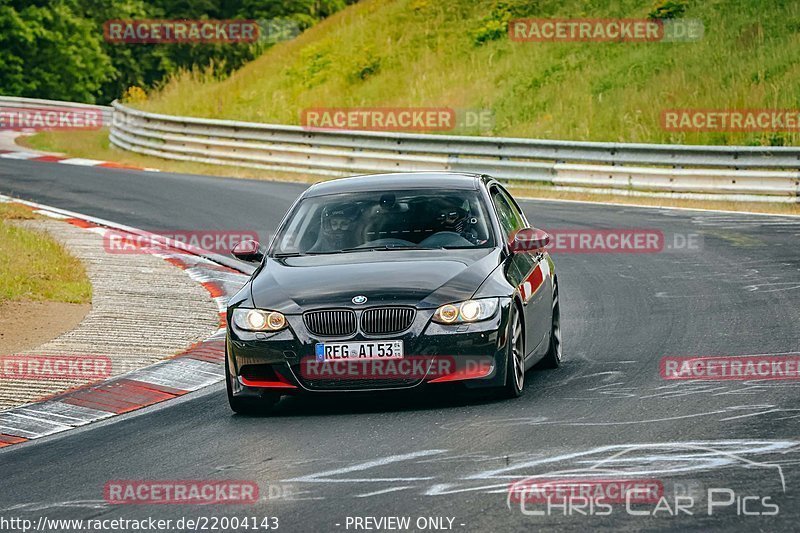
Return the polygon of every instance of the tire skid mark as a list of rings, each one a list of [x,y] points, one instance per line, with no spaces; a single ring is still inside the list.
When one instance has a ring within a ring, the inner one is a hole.
[[[799,462],[800,441],[786,440],[713,440],[708,441],[677,441],[613,444],[555,453],[513,453],[499,455],[478,451],[468,453],[439,449],[427,449],[347,463],[343,466],[294,476],[281,481],[297,484],[310,499],[326,499],[318,496],[323,485],[332,483],[346,485],[348,490],[336,491],[343,498],[366,498],[403,491],[407,495],[440,496],[461,493],[508,494],[510,483],[540,478],[553,479],[619,478],[623,479],[654,478],[669,482],[676,482],[688,476],[722,470],[730,471],[729,477],[734,481],[743,471],[762,470],[767,474],[760,482],[784,493],[788,490],[783,469]],[[402,464],[404,477],[388,476],[380,469],[391,468],[394,473]],[[298,462],[293,468],[303,467]]]

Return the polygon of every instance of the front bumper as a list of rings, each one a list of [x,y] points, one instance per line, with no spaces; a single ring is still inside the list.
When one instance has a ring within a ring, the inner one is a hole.
[[[316,337],[307,330],[301,315],[287,315],[288,328],[273,334],[245,332],[228,324],[226,345],[228,370],[233,394],[237,396],[257,396],[269,391],[285,394],[327,392],[411,389],[431,384],[461,382],[472,388],[502,386],[505,378],[510,299],[501,299],[499,308],[494,317],[477,323],[457,325],[441,325],[431,321],[434,310],[418,310],[412,326],[400,335],[367,336],[359,332],[347,338]],[[360,364],[316,363],[315,347],[318,342],[375,341],[382,340],[403,340],[405,357],[402,361],[382,361],[378,364]]]

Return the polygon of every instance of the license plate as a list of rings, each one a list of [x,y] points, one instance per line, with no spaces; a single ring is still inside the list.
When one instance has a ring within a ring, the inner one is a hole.
[[[399,340],[393,340],[389,341],[358,342],[340,343],[317,343],[315,348],[316,350],[316,360],[320,362],[341,360],[402,359],[404,355],[403,352],[403,341]]]

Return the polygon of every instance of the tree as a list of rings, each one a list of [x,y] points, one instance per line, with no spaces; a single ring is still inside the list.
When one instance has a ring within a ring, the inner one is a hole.
[[[112,70],[111,61],[102,49],[102,34],[98,34],[95,25],[77,14],[75,2],[67,0],[33,3],[4,1],[0,2],[0,90],[3,94],[89,102],[93,102],[103,82],[110,77]]]
[[[354,0],[208,0],[27,0],[0,0],[0,94],[68,100],[92,103],[107,103],[120,96],[132,85],[151,89],[171,74],[183,69],[211,69],[213,76],[224,77],[259,55],[274,43],[265,40],[256,43],[158,44],[128,44],[105,42],[102,28],[106,21],[117,19],[244,19],[287,22],[302,30],[346,6]]]

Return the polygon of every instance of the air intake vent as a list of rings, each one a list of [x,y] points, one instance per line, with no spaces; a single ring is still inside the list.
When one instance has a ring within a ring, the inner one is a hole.
[[[388,307],[384,308],[374,308],[365,310],[362,315],[361,320],[361,328],[364,333],[369,334],[387,334],[398,333],[404,331],[410,327],[414,320],[416,311],[412,308],[398,307]]]
[[[323,336],[348,336],[356,333],[356,316],[353,310],[324,310],[308,312],[304,314],[304,322],[309,331],[316,335]]]

